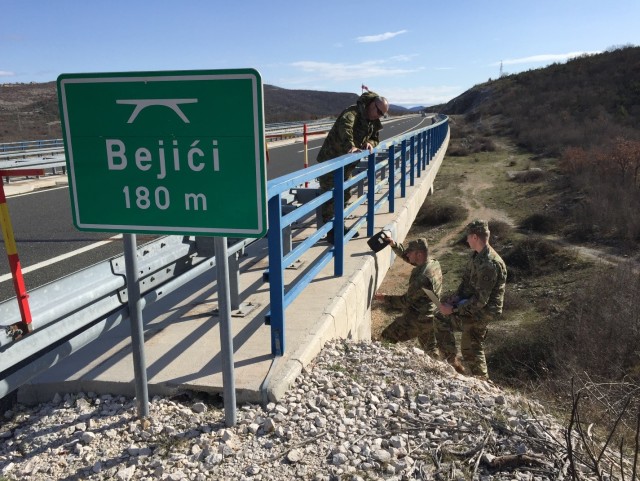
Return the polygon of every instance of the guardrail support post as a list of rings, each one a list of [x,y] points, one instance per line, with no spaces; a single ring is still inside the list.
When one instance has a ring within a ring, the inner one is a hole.
[[[240,274],[239,261],[240,253],[236,252],[229,256],[229,277],[230,299],[230,305],[232,310],[240,309]]]

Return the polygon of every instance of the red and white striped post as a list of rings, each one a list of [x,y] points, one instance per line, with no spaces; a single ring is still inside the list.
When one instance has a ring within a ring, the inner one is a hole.
[[[5,245],[12,275],[14,287],[22,321],[19,325],[14,325],[15,338],[21,337],[24,334],[32,332],[32,321],[26,289],[19,259],[12,226],[7,204],[2,177],[15,176],[37,176],[44,175],[44,169],[13,169],[9,170],[0,170],[0,226],[2,230]]]

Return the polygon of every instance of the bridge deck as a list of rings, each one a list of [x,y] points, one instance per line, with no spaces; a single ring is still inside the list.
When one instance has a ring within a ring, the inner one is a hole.
[[[373,255],[366,243],[366,228],[360,228],[360,238],[351,240],[345,247],[345,276],[338,278],[333,275],[333,262],[329,263],[317,277],[286,310],[286,343],[284,356],[275,358],[270,353],[270,327],[264,324],[264,317],[269,307],[269,284],[264,282],[262,276],[268,264],[266,239],[250,244],[245,257],[241,258],[240,283],[245,314],[232,317],[236,397],[238,402],[261,402],[277,399],[284,394],[304,365],[309,363],[327,340],[336,337],[367,338],[370,334],[370,299],[385,275],[393,257],[390,248]],[[214,274],[210,272],[156,303],[149,305],[143,312],[145,323],[145,350],[149,395],[164,395],[187,390],[215,393],[223,393],[222,362],[218,318],[211,313],[217,306],[217,294]],[[26,403],[46,402],[55,394],[75,391],[135,395],[135,386],[129,326],[125,324],[116,328],[21,387],[18,392],[19,401]],[[413,187],[408,187],[406,199],[396,198],[396,214],[378,213],[375,219],[375,231],[395,222],[397,238],[404,238],[420,206],[433,184],[433,179],[442,160],[444,147]],[[319,252],[331,246],[321,241],[304,256],[299,270],[287,270],[287,277],[297,276]],[[300,226],[294,233],[294,242],[305,238],[311,227]],[[386,204],[380,212],[388,211]]]

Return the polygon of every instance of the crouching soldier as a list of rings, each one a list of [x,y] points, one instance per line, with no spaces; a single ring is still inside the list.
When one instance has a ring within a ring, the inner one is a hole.
[[[405,341],[416,338],[427,354],[437,359],[438,355],[434,317],[437,307],[427,295],[424,290],[425,288],[432,291],[439,297],[442,291],[442,272],[439,262],[435,259],[429,257],[428,243],[424,237],[409,242],[406,248],[401,244],[397,244],[392,238],[388,236],[387,241],[398,256],[415,267],[411,271],[408,288],[404,295],[391,295],[377,292],[373,298],[383,301],[386,305],[403,310],[403,315],[386,328],[382,334],[384,338],[394,342]]]

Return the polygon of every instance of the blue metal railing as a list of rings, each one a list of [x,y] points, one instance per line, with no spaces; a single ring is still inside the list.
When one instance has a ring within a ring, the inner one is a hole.
[[[271,346],[273,355],[282,355],[285,351],[285,310],[326,265],[334,259],[334,276],[342,276],[344,269],[344,245],[355,235],[357,228],[366,222],[368,238],[373,235],[375,213],[388,203],[390,213],[394,212],[396,188],[400,187],[400,196],[405,198],[407,182],[411,187],[438,151],[446,138],[448,130],[448,118],[444,117],[439,121],[426,128],[382,142],[372,153],[365,152],[349,154],[269,181],[267,186],[269,227],[267,236],[269,253],[270,311],[266,320],[271,326]],[[366,181],[367,190],[345,209],[335,208],[334,220],[318,227],[317,231],[285,254],[283,247],[283,230],[289,228],[295,222],[310,215],[321,205],[332,200],[335,206],[343,205],[344,190]],[[288,213],[282,213],[282,195],[312,180],[331,173],[334,177],[334,190],[323,193],[311,201]],[[284,270],[295,262],[332,229],[334,233],[334,245],[315,259],[305,273],[286,286]],[[367,213],[360,216],[344,236],[337,234],[343,232],[344,220],[366,201]],[[367,169],[344,181],[344,167],[365,160]],[[388,186],[386,193],[382,191]]]

